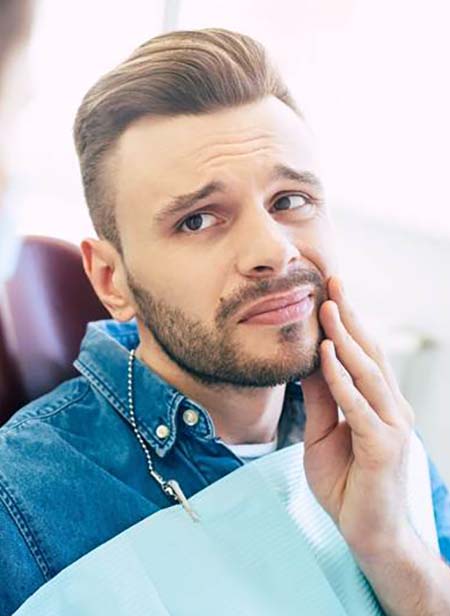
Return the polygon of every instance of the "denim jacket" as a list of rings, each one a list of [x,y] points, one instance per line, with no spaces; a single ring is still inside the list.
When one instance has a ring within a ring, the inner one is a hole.
[[[19,411],[0,430],[0,616],[8,616],[35,591],[64,568],[101,544],[160,509],[173,505],[173,501],[149,475],[145,455],[133,431],[128,405],[127,390],[128,351],[138,345],[136,323],[118,324],[112,320],[89,324],[75,365],[81,376],[66,382],[53,391]],[[138,428],[148,445],[155,470],[165,479],[176,479],[187,498],[244,464],[216,435],[212,420],[206,409],[164,381],[137,359],[134,374],[135,415]],[[283,408],[278,428],[278,448],[302,441],[305,419],[301,388],[298,382],[287,385]],[[447,489],[430,460],[430,474],[435,515],[442,554],[450,561],[450,501]]]

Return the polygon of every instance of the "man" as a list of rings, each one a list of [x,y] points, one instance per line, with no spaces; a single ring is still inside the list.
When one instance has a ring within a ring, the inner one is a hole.
[[[86,197],[99,238],[82,242],[83,263],[96,292],[115,320],[89,326],[76,366],[81,375],[16,414],[0,432],[1,614],[8,614],[59,571],[144,518],[179,501],[189,510],[188,498],[257,456],[304,440],[306,475],[316,498],[333,519],[388,614],[450,614],[450,572],[446,564],[428,550],[409,525],[404,484],[405,464],[413,426],[413,413],[399,391],[386,359],[355,316],[336,273],[333,237],[310,132],[290,94],[258,43],[240,34],[211,29],[167,34],[142,45],[128,60],[102,78],[87,94],[76,117],[75,136]],[[442,528],[449,510],[446,489],[433,470],[436,517],[444,557],[449,534]],[[346,420],[339,422],[338,405]]]

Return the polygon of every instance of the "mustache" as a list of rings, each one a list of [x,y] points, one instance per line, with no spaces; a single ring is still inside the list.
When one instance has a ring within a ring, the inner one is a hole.
[[[243,290],[235,297],[228,300],[222,299],[222,304],[219,311],[218,318],[219,322],[223,322],[248,303],[252,303],[258,300],[274,294],[287,293],[305,285],[311,285],[314,289],[316,300],[318,306],[325,301],[327,297],[326,284],[324,277],[314,270],[309,270],[303,269],[291,273],[285,278],[276,280],[270,279],[264,279],[257,282],[255,286],[250,287]]]

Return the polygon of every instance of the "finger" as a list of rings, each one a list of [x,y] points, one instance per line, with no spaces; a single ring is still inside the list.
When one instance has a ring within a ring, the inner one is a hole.
[[[305,446],[315,443],[324,438],[334,429],[339,420],[337,405],[320,370],[317,370],[314,374],[307,378],[302,380],[301,384],[304,400],[306,419],[305,431],[304,436]]]
[[[320,320],[326,335],[334,344],[338,358],[350,375],[354,385],[371,406],[379,415],[382,420],[390,424],[395,424],[399,414],[397,403],[383,374],[378,366],[356,342],[345,328],[340,318],[339,311],[336,303],[332,301],[326,301],[320,309]]]
[[[331,277],[328,282],[328,291],[330,299],[337,303],[341,317],[344,326],[353,338],[379,367],[383,374],[391,390],[396,398],[403,397],[399,388],[395,374],[385,354],[381,348],[369,334],[361,321],[355,312],[349,300],[344,291],[342,281],[336,277]]]
[[[335,351],[333,342],[329,340],[324,340],[321,344],[320,348],[322,371],[331,393],[338,406],[342,411],[353,433],[358,436],[365,438],[373,436],[374,431],[378,433],[384,424],[378,415],[371,407],[366,399],[365,399],[354,385],[351,378],[337,357]]]

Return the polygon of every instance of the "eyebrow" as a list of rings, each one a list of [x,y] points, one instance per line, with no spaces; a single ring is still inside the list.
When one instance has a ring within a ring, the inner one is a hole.
[[[211,181],[196,191],[187,194],[178,196],[172,199],[162,210],[155,214],[154,221],[157,225],[162,225],[167,221],[184,212],[192,208],[198,202],[218,192],[225,193],[226,187],[224,183],[220,181]],[[284,165],[276,165],[271,176],[271,181],[274,182],[281,179],[289,179],[300,183],[307,184],[321,193],[323,192],[323,187],[322,183],[314,173],[307,171],[299,171]]]
[[[307,171],[297,171],[294,169],[285,165],[276,165],[271,180],[276,181],[280,179],[288,179],[311,186],[319,192],[323,194],[323,185],[320,179],[314,173]]]
[[[225,192],[225,183],[217,181],[212,181],[207,184],[198,190],[187,194],[175,197],[168,205],[155,215],[154,219],[157,224],[162,224],[179,214],[180,214],[194,206],[197,202],[202,200],[217,192]]]

